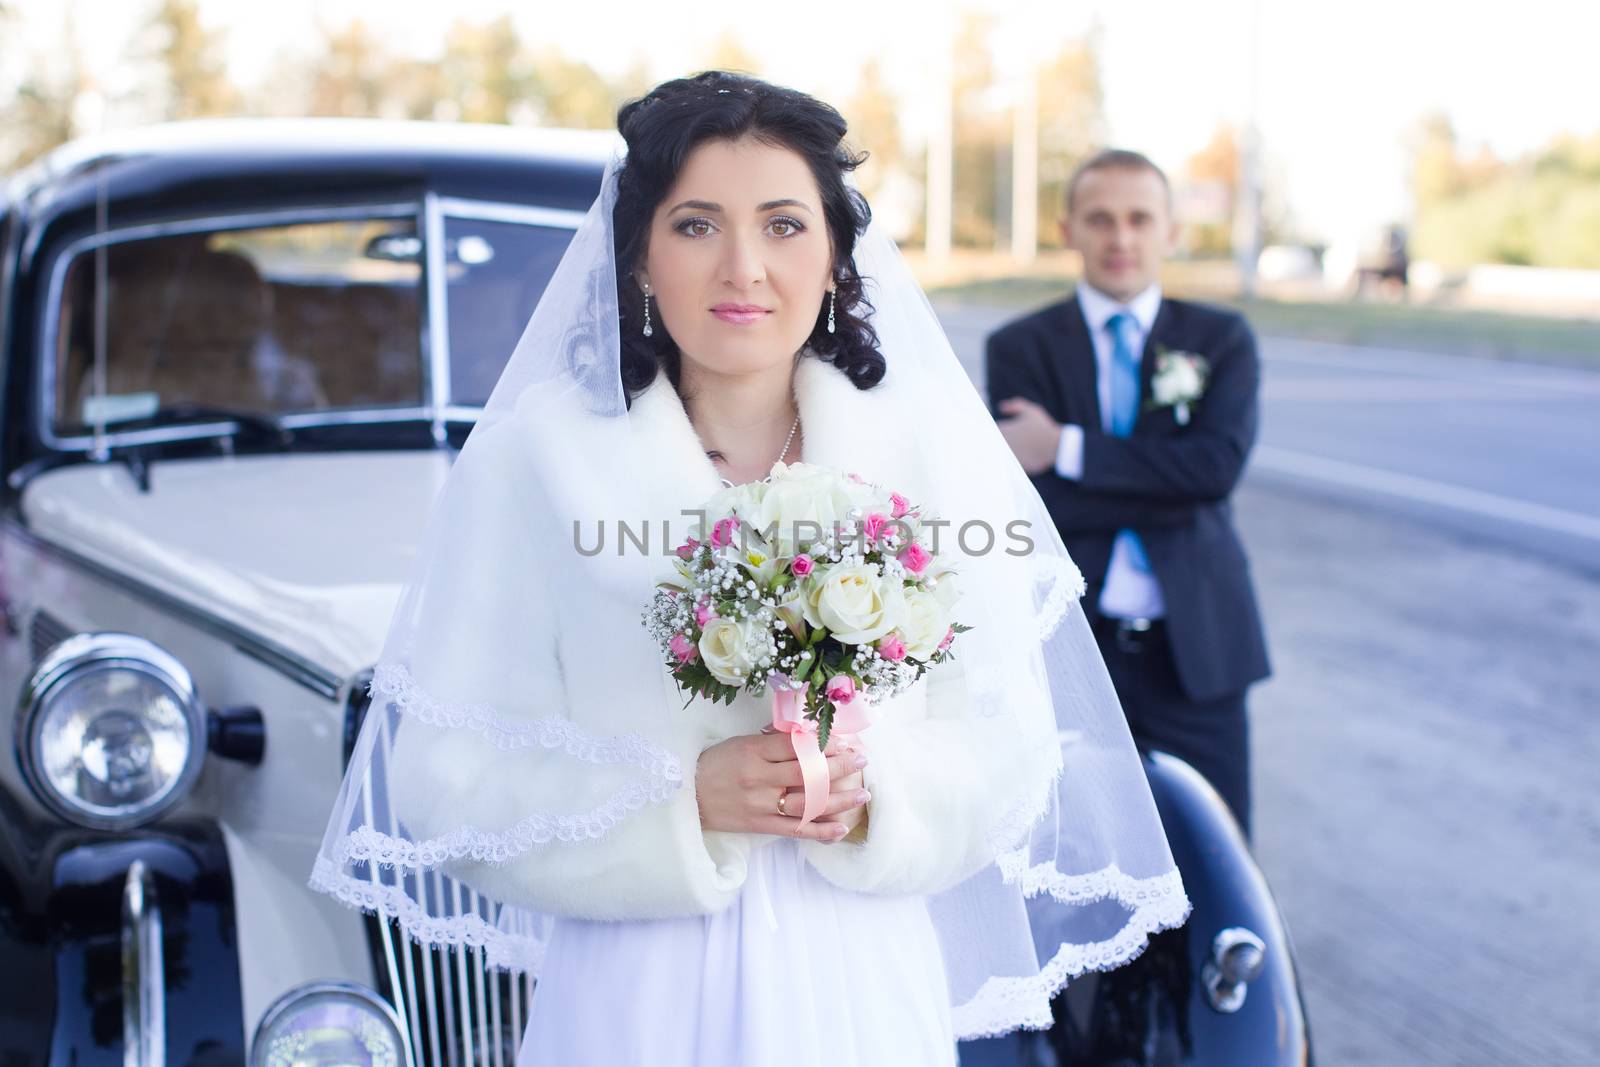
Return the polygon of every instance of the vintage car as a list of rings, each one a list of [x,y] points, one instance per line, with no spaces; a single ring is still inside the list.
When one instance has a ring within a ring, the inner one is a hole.
[[[305,884],[367,701],[366,685],[433,497],[596,188],[615,139],[609,134],[379,122],[242,120],[178,124],[67,145],[9,181],[0,195],[0,707],[16,749],[0,771],[0,1062],[69,1064],[510,1064],[526,1018],[529,983],[485,970],[475,953],[425,954],[387,923],[349,911]],[[1051,1034],[1059,1049],[1101,1047],[1114,1063],[1304,1063],[1308,1042],[1288,945],[1270,896],[1220,804],[1187,768],[1155,755],[1147,763],[1196,907],[1194,920],[1146,954],[1142,968],[1083,987],[1091,1002]]]

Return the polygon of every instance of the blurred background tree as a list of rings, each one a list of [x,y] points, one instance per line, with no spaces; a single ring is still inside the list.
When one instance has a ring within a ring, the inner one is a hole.
[[[317,55],[294,65],[304,72],[304,103],[296,107],[292,96],[278,97],[266,105],[272,113],[330,117],[409,117],[411,112],[402,89],[409,84],[415,85],[414,74],[386,48],[380,35],[359,19],[340,27],[323,27]],[[283,80],[298,80],[296,71]]]
[[[1569,134],[1518,160],[1502,160],[1482,146],[1470,152],[1460,144],[1448,116],[1434,112],[1418,123],[1411,142],[1412,183],[1415,211],[1412,250],[1414,257],[1433,260],[1447,267],[1461,268],[1478,263],[1497,263],[1600,270],[1600,132],[1583,139]]]
[[[760,64],[756,57],[748,51],[733,31],[727,29],[718,37],[705,57],[703,69],[715,69],[741,72],[759,76]]]
[[[0,127],[0,173],[18,169],[76,135],[74,115],[78,103],[91,88],[77,43],[76,28],[70,10],[65,15],[61,48],[48,57],[25,52],[16,29],[17,13],[10,5],[0,6],[0,61],[7,65],[16,81],[13,98],[6,103],[6,121]]]
[[[587,64],[565,57],[553,48],[542,51],[532,64],[532,92],[540,124],[601,129],[615,127],[617,109],[628,96],[641,94],[648,86],[628,92],[627,87],[608,81]]]
[[[953,88],[954,182],[953,241],[956,245],[984,249],[1005,247],[1011,235],[1015,122],[1014,109],[1020,106],[1016,72],[998,67],[994,46],[1000,18],[993,13],[973,11],[963,14],[955,44]],[[1039,245],[1059,248],[1061,243],[1056,224],[1062,213],[1066,183],[1079,162],[1106,142],[1106,126],[1097,33],[1067,41],[1036,68],[1037,129],[1037,210]]]
[[[84,66],[74,27],[75,0],[66,0],[50,14],[61,26],[52,45],[23,32],[21,9],[13,0],[0,0],[0,84],[7,120],[0,128],[0,169],[13,170],[72,137],[97,131],[110,110],[112,125],[228,114],[353,116],[610,128],[620,103],[643,92],[663,73],[639,58],[621,75],[605,74],[547,42],[522,40],[511,16],[453,22],[429,55],[396,52],[386,26],[361,21],[325,22],[262,80],[240,87],[228,77],[224,34],[201,19],[203,0],[138,0],[143,19],[111,86]],[[1036,195],[1038,243],[1054,248],[1065,183],[1078,161],[1107,141],[1099,30],[1069,40],[1040,16],[994,8],[961,12],[952,51],[953,236],[956,246],[987,251],[1006,248],[1013,222],[1011,197]],[[1461,142],[1448,116],[1435,112],[1417,123],[1411,139],[1411,255],[1450,267],[1497,263],[1600,269],[1600,136],[1564,136],[1514,161]],[[903,105],[879,62],[868,60],[842,109],[851,125],[851,143],[873,155],[857,178],[894,234],[915,244],[925,217],[925,148],[906,139]],[[1194,208],[1185,246],[1192,255],[1226,255],[1240,183],[1240,144],[1234,127],[1225,125],[1173,175],[1181,209]],[[712,38],[698,65],[762,73],[757,58],[731,28]],[[1037,187],[1012,182],[1019,121],[1026,124],[1029,98],[1037,100]],[[997,61],[997,45],[1018,39],[1051,42],[1056,51],[1025,62]],[[1267,239],[1283,228],[1267,173]],[[1020,211],[1023,243],[1031,222]]]
[[[895,239],[920,241],[919,228],[924,221],[924,153],[911,154],[906,149],[900,116],[901,102],[887,83],[877,60],[870,60],[863,66],[854,92],[839,108],[848,123],[847,143],[856,153],[866,152],[868,159],[854,174],[859,187],[871,204],[874,217]]]
[[[1107,142],[1104,92],[1098,55],[1099,38],[1097,29],[1081,40],[1070,41],[1044,63],[1039,72],[1038,197],[1039,241],[1042,248],[1063,247],[1057,222],[1063,215],[1066,185],[1077,165]]]
[[[1211,210],[1193,213],[1184,226],[1184,244],[1190,255],[1219,257],[1231,255],[1234,215],[1243,175],[1236,131],[1230,123],[1217,126],[1208,143],[1185,162],[1182,179],[1193,195],[1194,201],[1210,205]]]
[[[869,159],[856,173],[860,187],[869,199],[873,198],[888,176],[903,166],[905,159],[899,115],[899,102],[884,80],[880,66],[876,60],[869,60],[863,67],[854,93],[844,102],[841,111],[848,124],[847,144],[856,152],[867,151]]]
[[[987,11],[965,11],[960,18],[954,49],[953,106],[954,139],[952,237],[954,245],[989,249],[997,247],[1009,235],[1000,213],[1009,213],[1011,121],[998,82],[993,55],[993,38],[999,17]]]
[[[167,120],[223,116],[236,112],[239,95],[227,76],[224,35],[201,26],[197,0],[159,0],[135,50],[155,67],[151,88],[156,99],[155,112]]]
[[[511,123],[519,105],[527,100],[533,88],[531,65],[509,15],[480,25],[458,20],[451,27],[445,38],[442,56],[432,65],[431,78],[424,76],[421,80],[437,83],[430,94],[454,114],[440,115],[430,107],[428,117],[448,118],[459,121],[494,123]],[[415,116],[417,108],[407,109]]]

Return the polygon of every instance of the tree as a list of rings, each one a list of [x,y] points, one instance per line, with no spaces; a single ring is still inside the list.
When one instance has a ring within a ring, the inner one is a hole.
[[[1184,175],[1187,184],[1212,194],[1209,198],[1223,206],[1221,218],[1208,218],[1202,221],[1189,220],[1186,226],[1186,244],[1190,253],[1205,256],[1226,256],[1232,251],[1233,222],[1242,184],[1242,163],[1236,130],[1229,124],[1221,124],[1215,129],[1209,142],[1185,162]]]
[[[621,75],[614,79],[614,88],[620,100],[639,98],[646,94],[656,83],[657,79],[653,77],[649,66],[642,56],[636,55]]]
[[[239,102],[237,92],[227,77],[222,35],[201,26],[197,0],[160,0],[144,31],[146,57],[154,62],[159,72],[158,111],[168,120],[228,115],[234,112]]]
[[[613,128],[622,95],[588,64],[569,58],[552,48],[544,50],[534,61],[531,80],[533,101],[544,125],[598,129]]]
[[[304,114],[325,117],[395,117],[412,113],[402,94],[395,91],[412,79],[397,76],[403,69],[363,21],[357,19],[337,31],[323,26],[321,33],[322,54],[311,62]]]
[[[760,64],[753,54],[746,49],[732,30],[726,30],[716,40],[707,56],[706,69],[740,72],[750,74],[759,74]]]
[[[882,185],[886,175],[901,168],[904,161],[899,115],[899,103],[884,81],[880,67],[876,59],[869,59],[862,69],[856,90],[843,107],[842,112],[849,126],[847,141],[856,150],[865,150],[869,156],[868,161],[857,172],[858,182],[863,191],[870,199]]]
[[[457,20],[446,35],[443,54],[436,66],[436,101],[451,101],[449,117],[469,122],[508,123],[519,104],[525,102],[534,89],[534,79],[530,64],[511,18],[504,15],[481,26]],[[435,115],[438,109],[425,102],[426,114]]]
[[[47,57],[36,55],[4,55],[7,62],[16,62],[21,73],[12,100],[6,103],[6,121],[0,128],[0,174],[19,169],[80,133],[75,127],[74,115],[77,103],[90,88],[88,77],[79,49],[72,9],[68,8],[64,22],[62,44],[57,52]],[[19,18],[15,8],[7,7],[0,15],[0,26]],[[0,42],[0,48],[9,49],[16,37],[8,33]]]
[[[963,13],[955,47],[953,80],[954,166],[953,244],[990,248],[996,246],[1004,237],[997,220],[1009,211],[1010,167],[1010,125],[998,94],[991,42],[997,19],[992,13],[970,11]]]
[[[1437,113],[1423,117],[1411,137],[1411,174],[1414,203],[1413,251],[1417,256],[1458,268],[1480,263],[1500,263],[1600,270],[1600,132],[1585,139],[1568,134],[1517,161],[1504,161],[1482,146],[1470,154],[1462,146],[1448,117]]]
[[[1105,141],[1104,91],[1098,59],[1098,33],[1068,43],[1040,68],[1038,92],[1039,106],[1039,172],[1038,195],[1041,245],[1060,247],[1059,228],[1043,223],[1063,216],[1066,186],[1075,168]]]
[[[1458,195],[1464,188],[1463,174],[1457,155],[1456,135],[1449,116],[1441,112],[1433,112],[1419,121],[1410,136],[1412,190],[1417,206],[1431,205]]]

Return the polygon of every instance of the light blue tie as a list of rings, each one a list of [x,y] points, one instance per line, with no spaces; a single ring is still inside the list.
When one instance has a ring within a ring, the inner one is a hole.
[[[1134,345],[1137,327],[1135,318],[1129,312],[1118,312],[1107,320],[1106,326],[1113,340],[1110,376],[1111,392],[1111,435],[1118,437],[1129,437],[1136,420],[1139,406],[1141,359]],[[1124,528],[1116,534],[1114,551],[1120,548],[1133,568],[1143,573],[1150,573],[1150,563],[1141,541],[1134,531]]]

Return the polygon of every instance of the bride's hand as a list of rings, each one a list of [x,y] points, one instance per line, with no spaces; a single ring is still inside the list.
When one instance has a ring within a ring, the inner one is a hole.
[[[799,819],[803,806],[803,777],[789,738],[779,732],[735,736],[706,749],[699,757],[695,785],[702,828],[709,830],[761,833],[828,842],[840,840],[861,821],[869,795],[862,787],[861,769],[866,765],[866,756],[830,743],[826,751],[831,790],[822,817],[801,827]],[[777,800],[787,793],[784,808],[788,815],[780,814]]]

